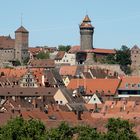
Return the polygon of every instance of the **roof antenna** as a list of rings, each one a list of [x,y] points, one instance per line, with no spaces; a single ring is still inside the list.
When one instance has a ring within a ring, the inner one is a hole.
[[[88,15],[88,10],[86,8],[86,15]]]
[[[21,12],[21,27],[23,23],[23,14]]]

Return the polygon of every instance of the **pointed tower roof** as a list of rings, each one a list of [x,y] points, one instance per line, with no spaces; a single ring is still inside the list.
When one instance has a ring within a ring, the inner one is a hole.
[[[16,33],[19,32],[24,33],[28,33],[28,31],[22,26],[21,26],[15,31]]]
[[[91,22],[91,21],[88,15],[86,15],[83,20],[83,22]]]
[[[91,23],[91,21],[88,15],[86,15],[83,20],[81,24],[80,23],[80,28],[94,28]]]

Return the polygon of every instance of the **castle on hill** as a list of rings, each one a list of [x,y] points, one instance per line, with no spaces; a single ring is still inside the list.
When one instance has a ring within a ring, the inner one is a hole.
[[[21,62],[19,63],[23,63],[29,56],[28,49],[28,42],[29,32],[22,26],[18,28],[15,32],[15,39],[12,39],[10,35],[8,36],[0,36],[0,63],[1,61],[0,66],[3,66],[4,63],[17,61],[17,60]]]

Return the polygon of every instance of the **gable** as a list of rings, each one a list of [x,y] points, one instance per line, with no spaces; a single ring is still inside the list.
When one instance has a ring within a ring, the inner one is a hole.
[[[59,104],[64,104],[68,103],[67,99],[65,97],[60,89],[59,89],[54,96],[55,102],[57,102]]]
[[[93,104],[97,103],[98,104],[102,104],[101,100],[100,100],[96,94],[94,94],[89,101],[88,104]]]

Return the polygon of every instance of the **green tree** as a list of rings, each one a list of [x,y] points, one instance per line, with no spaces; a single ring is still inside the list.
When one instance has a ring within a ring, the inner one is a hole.
[[[105,62],[106,60],[106,63],[111,64],[117,64],[117,62],[115,58],[115,55],[114,54],[110,54],[106,56],[105,60],[106,58]]]
[[[30,58],[28,56],[23,62],[24,65],[27,65],[28,61],[29,63]]]
[[[58,48],[59,51],[63,51],[68,52],[70,50],[71,46],[69,45],[65,46],[63,45],[59,45]]]
[[[19,60],[17,60],[13,62],[13,65],[16,66],[20,66],[21,64]]]
[[[108,130],[106,135],[106,139],[109,140],[138,140],[138,138],[135,133],[134,133],[132,129],[133,127],[133,125],[126,120],[122,120],[118,118],[117,119],[113,118],[109,119],[107,124],[106,126]]]
[[[78,136],[78,140],[104,140],[104,135],[102,135],[102,134],[97,132],[96,129],[89,126],[86,126],[83,125],[75,127],[75,132]]]
[[[39,52],[36,56],[37,59],[49,59],[50,56],[48,52],[44,53],[46,52]]]
[[[102,59],[97,61],[101,62],[99,61],[103,62],[101,63],[115,64],[119,64],[122,71],[124,71],[125,74],[131,74],[131,67],[130,69],[131,61],[131,52],[129,48],[127,46],[123,45],[122,44],[121,49],[116,50],[116,54],[115,55],[111,54],[107,55],[103,60],[104,61],[101,61]]]
[[[116,57],[116,61],[122,66],[126,66],[131,64],[131,54],[130,50],[127,46],[123,45],[122,46],[120,50],[117,50]]]
[[[59,128],[54,128],[48,131],[47,136],[48,140],[50,137],[50,139],[59,140],[71,140],[73,136],[73,128],[69,126],[66,122],[62,122],[58,127]]]
[[[45,127],[42,122],[41,122],[37,120],[32,120],[26,121],[19,117],[11,120],[4,126],[0,129],[0,140],[43,140],[43,139],[45,136],[45,131],[46,133]]]

